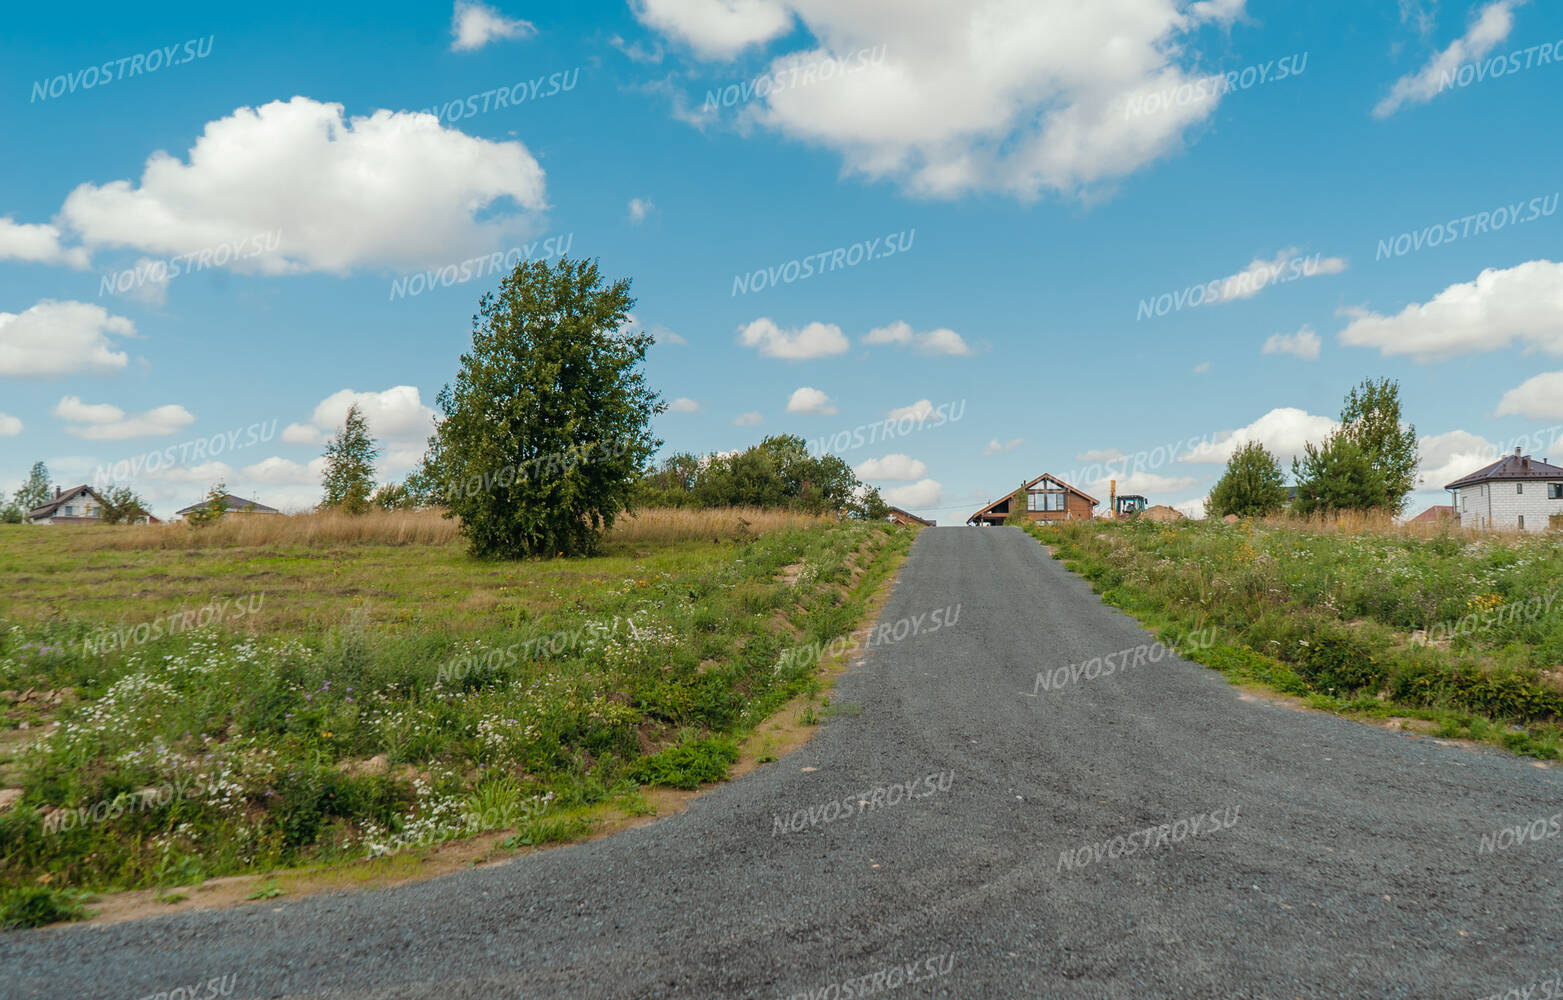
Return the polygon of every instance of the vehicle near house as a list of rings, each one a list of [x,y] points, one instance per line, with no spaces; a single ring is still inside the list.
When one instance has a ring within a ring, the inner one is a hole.
[[[222,495],[225,508],[224,515],[232,514],[257,515],[279,515],[280,511],[264,504],[228,493]],[[182,519],[187,517],[193,512],[204,509],[208,506],[210,500],[203,500],[175,512],[175,517]]]
[[[90,486],[83,484],[66,490],[56,487],[54,497],[47,502],[26,512],[24,520],[30,524],[73,525],[101,524],[102,497]],[[158,518],[144,512],[130,522],[136,524],[161,523]]]
[[[1025,516],[1035,522],[1090,519],[1094,516],[1093,509],[1101,504],[1099,500],[1049,474],[1044,474],[1020,486],[1027,496]],[[967,520],[966,524],[979,526],[1000,525],[1009,517],[1013,494],[1008,494],[973,513]]]
[[[1563,468],[1521,453],[1517,447],[1514,453],[1447,485],[1462,528],[1537,531],[1563,529]]]

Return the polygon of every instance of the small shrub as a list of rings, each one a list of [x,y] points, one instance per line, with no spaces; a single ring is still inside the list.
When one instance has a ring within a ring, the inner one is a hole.
[[[45,886],[25,886],[0,890],[0,927],[11,929],[38,927],[60,922],[81,920],[88,915],[84,903],[86,894],[79,890],[55,889]]]
[[[730,765],[738,759],[738,751],[732,741],[719,739],[687,739],[680,743],[635,762],[629,769],[629,777],[641,784],[654,784],[686,789],[696,789],[700,784],[724,780]]]

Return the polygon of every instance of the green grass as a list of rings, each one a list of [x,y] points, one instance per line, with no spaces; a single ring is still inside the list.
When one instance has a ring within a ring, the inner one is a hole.
[[[1305,698],[1312,707],[1361,717],[1425,719],[1442,735],[1485,741],[1540,758],[1558,758],[1563,727],[1563,536],[1422,536],[1394,531],[1335,533],[1287,521],[1224,523],[1212,521],[1163,524],[1136,522],[1068,522],[1025,529],[1050,546],[1068,569],[1085,577],[1107,602],[1132,613],[1165,640],[1214,627],[1217,644],[1189,655],[1238,682],[1256,684]]]
[[[610,801],[635,801],[642,784],[690,787],[724,777],[738,741],[796,694],[818,689],[814,664],[783,660],[786,648],[840,636],[860,622],[867,600],[905,553],[911,534],[845,522],[791,528],[739,541],[636,542],[591,559],[501,563],[473,561],[452,544],[86,551],[65,532],[41,530],[0,533],[0,565],[10,603],[0,608],[0,786],[22,789],[20,802],[0,814],[0,883],[7,914],[76,913],[60,891],[183,886],[209,878],[371,856],[493,829],[516,828],[515,844],[569,839],[590,829],[581,814]],[[264,592],[262,607],[235,623],[181,631],[97,655],[86,650],[83,639],[224,596]],[[791,587],[778,576],[800,562],[806,569]],[[19,692],[68,692],[16,703]]]

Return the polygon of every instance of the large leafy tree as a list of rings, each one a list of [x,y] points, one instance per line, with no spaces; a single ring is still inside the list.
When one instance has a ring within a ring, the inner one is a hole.
[[[652,336],[624,330],[633,301],[627,278],[605,284],[595,261],[561,259],[523,262],[481,299],[470,351],[462,355],[458,378],[441,390],[436,400],[443,417],[430,441],[428,468],[443,483],[448,516],[457,517],[475,555],[498,557],[589,553],[633,501],[640,471],[661,443],[648,430],[652,417],[666,409],[659,396],[646,386],[642,367]]]
[[[1398,382],[1385,378],[1380,380],[1366,379],[1347,393],[1341,415],[1342,433],[1355,443],[1383,479],[1386,500],[1382,505],[1396,515],[1403,511],[1411,491],[1415,488],[1420,457],[1415,427],[1403,422]]]
[[[99,519],[106,524],[119,524],[132,523],[149,513],[144,500],[128,488],[112,486],[99,491]]]
[[[1306,443],[1304,456],[1294,460],[1293,471],[1298,486],[1294,509],[1302,514],[1327,513],[1344,510],[1367,510],[1389,508],[1390,500],[1384,476],[1361,446],[1342,428],[1331,434],[1321,446]]]
[[[325,453],[326,464],[323,476],[324,495],[322,505],[355,514],[368,510],[374,486],[375,460],[380,452],[370,436],[368,426],[357,403],[350,406],[342,428],[328,444]]]
[[[49,501],[52,490],[50,480],[50,475],[44,462],[38,461],[32,466],[28,480],[14,495],[15,501],[25,513]]]
[[[1287,494],[1283,484],[1283,472],[1279,461],[1258,441],[1250,441],[1233,454],[1223,474],[1212,489],[1207,502],[1207,510],[1211,516],[1222,517],[1231,514],[1243,517],[1268,515],[1280,510],[1286,502]]]

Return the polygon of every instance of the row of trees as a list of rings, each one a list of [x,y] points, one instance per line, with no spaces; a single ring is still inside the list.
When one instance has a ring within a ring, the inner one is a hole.
[[[1387,379],[1366,379],[1346,394],[1338,427],[1320,444],[1306,443],[1304,454],[1293,459],[1292,474],[1297,487],[1291,508],[1300,514],[1327,513],[1339,511],[1380,511],[1401,515],[1416,483],[1419,453],[1415,427],[1403,422],[1398,383]],[[1248,442],[1235,453],[1212,490],[1206,504],[1209,516],[1264,516],[1281,510],[1289,501],[1279,460],[1258,442]]]
[[[54,488],[46,463],[39,461],[32,466],[28,479],[0,508],[0,523],[22,523],[27,513],[52,499]],[[131,523],[149,514],[145,501],[128,488],[111,486],[95,491],[98,499],[100,520],[109,524]]]
[[[845,461],[834,455],[811,456],[803,439],[794,435],[767,436],[762,442],[737,453],[699,457],[689,453],[673,454],[642,479],[637,501],[645,506],[700,507],[747,506],[790,509],[808,513],[844,512],[881,519],[889,510],[874,488],[865,488]]]

